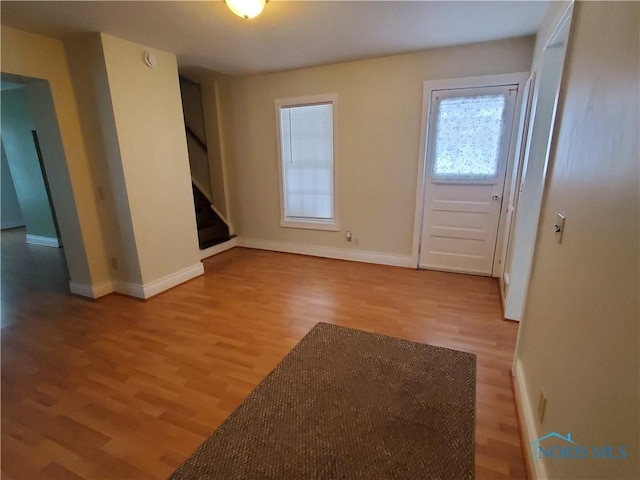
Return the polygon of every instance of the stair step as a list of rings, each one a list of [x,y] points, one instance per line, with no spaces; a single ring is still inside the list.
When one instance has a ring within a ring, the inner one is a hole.
[[[200,250],[201,250],[223,243],[236,237],[236,235],[228,235],[226,236],[217,238],[202,242],[199,242],[199,246]]]
[[[211,207],[210,202],[202,192],[193,183],[194,204],[198,233],[198,237],[200,249],[203,249],[221,243],[230,239],[228,227]]]

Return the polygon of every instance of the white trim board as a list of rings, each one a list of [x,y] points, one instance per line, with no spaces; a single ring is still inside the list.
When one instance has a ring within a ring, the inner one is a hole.
[[[359,262],[393,266],[411,268],[415,268],[414,258],[410,255],[403,255],[382,253],[358,250],[344,249],[339,248],[279,242],[245,238],[238,238],[238,246],[242,247],[305,255],[327,258]]]
[[[274,100],[278,162],[280,202],[280,226],[286,228],[294,228],[331,231],[340,231],[340,182],[338,170],[339,160],[337,148],[339,144],[338,134],[339,130],[338,124],[339,106],[337,93],[320,94],[289,98],[279,98]],[[286,107],[292,107],[309,105],[323,103],[332,104],[333,150],[332,168],[333,182],[332,188],[333,196],[333,220],[324,222],[318,219],[297,219],[285,215],[286,192],[285,183],[285,171],[283,163],[281,122],[281,108]]]
[[[70,281],[69,284],[70,293],[77,295],[93,299],[96,299],[114,292],[114,284],[110,281],[102,282],[94,285],[88,284],[81,284],[76,282]]]
[[[38,235],[26,234],[26,243],[31,244],[50,247],[59,248],[60,244],[58,239],[54,237],[40,236]]]
[[[202,260],[218,254],[238,246],[238,239],[239,238],[235,237],[227,241],[207,248],[200,251],[200,259]]]
[[[199,261],[198,263],[145,284],[140,284],[125,282],[114,282],[115,292],[142,299],[147,299],[196,277],[204,274],[204,265]]]
[[[534,412],[530,403],[524,373],[520,361],[516,359],[514,371],[514,387],[515,399],[521,432],[521,439],[526,458],[525,465],[527,469],[528,478],[535,480],[539,480],[549,479],[543,459],[536,460],[532,454],[531,441],[540,436],[537,430],[535,421]]]
[[[96,284],[82,284],[71,281],[69,283],[70,293],[92,299],[96,299],[111,293],[115,292],[141,299],[147,299],[165,291],[200,275],[204,274],[204,265],[199,261],[198,263],[174,273],[153,281],[146,284],[142,284],[119,281],[109,281]]]
[[[124,281],[114,281],[114,292],[124,295],[141,299],[146,299],[144,289],[142,284],[126,282]]]

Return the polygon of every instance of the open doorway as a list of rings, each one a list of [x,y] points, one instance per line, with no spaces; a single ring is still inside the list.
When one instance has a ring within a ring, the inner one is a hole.
[[[57,133],[57,120],[54,113],[43,107],[40,97],[44,93],[50,94],[48,82],[14,75],[3,74],[1,80],[2,112],[1,138],[2,182],[1,242],[2,250],[2,291],[3,319],[2,328],[6,325],[6,309],[21,302],[32,301],[33,292],[53,291],[68,294],[69,274],[58,223],[46,166],[44,149],[53,147],[40,141],[41,134],[46,138]],[[31,301],[23,297],[30,295]]]
[[[179,78],[191,175],[198,238],[202,259],[223,250],[230,240],[234,238],[226,210],[227,205],[217,117],[217,102],[214,85],[209,84],[204,92],[200,83],[193,81],[182,73]],[[207,113],[205,105],[212,111]],[[208,93],[206,104],[204,94]]]
[[[551,151],[553,132],[570,25],[572,10],[571,6],[561,16],[544,49],[540,68],[538,72],[534,72],[536,79],[530,107],[529,122],[524,153],[521,159],[521,171],[518,188],[513,189],[514,198],[510,199],[509,203],[514,206],[513,231],[506,233],[506,240],[508,253],[501,282],[504,302],[504,314],[506,319],[520,321],[524,312],[528,283],[530,275],[547,170]]]

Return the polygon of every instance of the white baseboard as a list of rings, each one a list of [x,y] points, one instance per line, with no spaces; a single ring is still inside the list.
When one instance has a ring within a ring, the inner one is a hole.
[[[136,298],[145,299],[144,288],[142,284],[133,283],[121,281],[114,281],[114,291],[121,294],[134,297]]]
[[[200,252],[200,258],[201,260],[218,254],[235,247],[238,246],[238,238],[236,237],[227,241],[202,250]]]
[[[69,286],[71,293],[89,298],[96,299],[111,293],[115,292],[142,299],[147,299],[204,273],[204,267],[201,262],[186,268],[179,271],[143,285],[134,283],[119,281],[108,281],[93,285],[74,282],[69,282]]]
[[[147,299],[165,291],[200,275],[204,274],[204,265],[199,261],[198,263],[174,273],[170,274],[148,283],[144,284],[140,284],[125,282],[115,282],[114,286],[116,292],[142,299]]]
[[[522,430],[521,438],[524,443],[523,447],[526,457],[525,462],[528,473],[528,478],[532,480],[544,480],[549,478],[547,474],[543,459],[535,459],[533,453],[531,446],[531,442],[535,439],[540,437],[539,431],[537,431],[533,408],[529,400],[525,377],[520,361],[516,360],[515,365],[514,380],[515,400],[519,419],[519,423]]]
[[[69,284],[70,292],[73,294],[82,296],[93,299],[96,299],[111,293],[114,292],[114,286],[112,282],[108,281],[93,285],[89,284],[82,284],[75,282],[70,281]]]
[[[435,265],[430,265],[421,263],[417,266],[421,269],[444,272],[447,273],[454,273],[479,276],[490,277],[492,274],[477,270],[472,270],[457,268],[447,268]]]
[[[238,238],[238,246],[250,248],[306,255],[328,258],[360,262],[411,268],[416,268],[415,261],[411,255],[403,255],[391,254],[318,246],[298,244],[243,238]]]
[[[43,246],[59,248],[60,244],[58,239],[54,237],[50,237],[28,234],[26,236],[26,243]]]

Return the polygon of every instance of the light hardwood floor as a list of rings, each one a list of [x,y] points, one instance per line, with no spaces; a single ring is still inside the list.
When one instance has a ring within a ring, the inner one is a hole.
[[[319,320],[474,353],[477,357],[476,475],[478,479],[525,478],[509,373],[518,325],[501,320],[498,286],[495,279],[355,263],[237,248],[205,261],[205,275],[145,302],[114,294],[93,302],[66,294],[66,273],[61,250],[24,245],[20,230],[2,234],[2,479],[165,479],[228,415]]]

